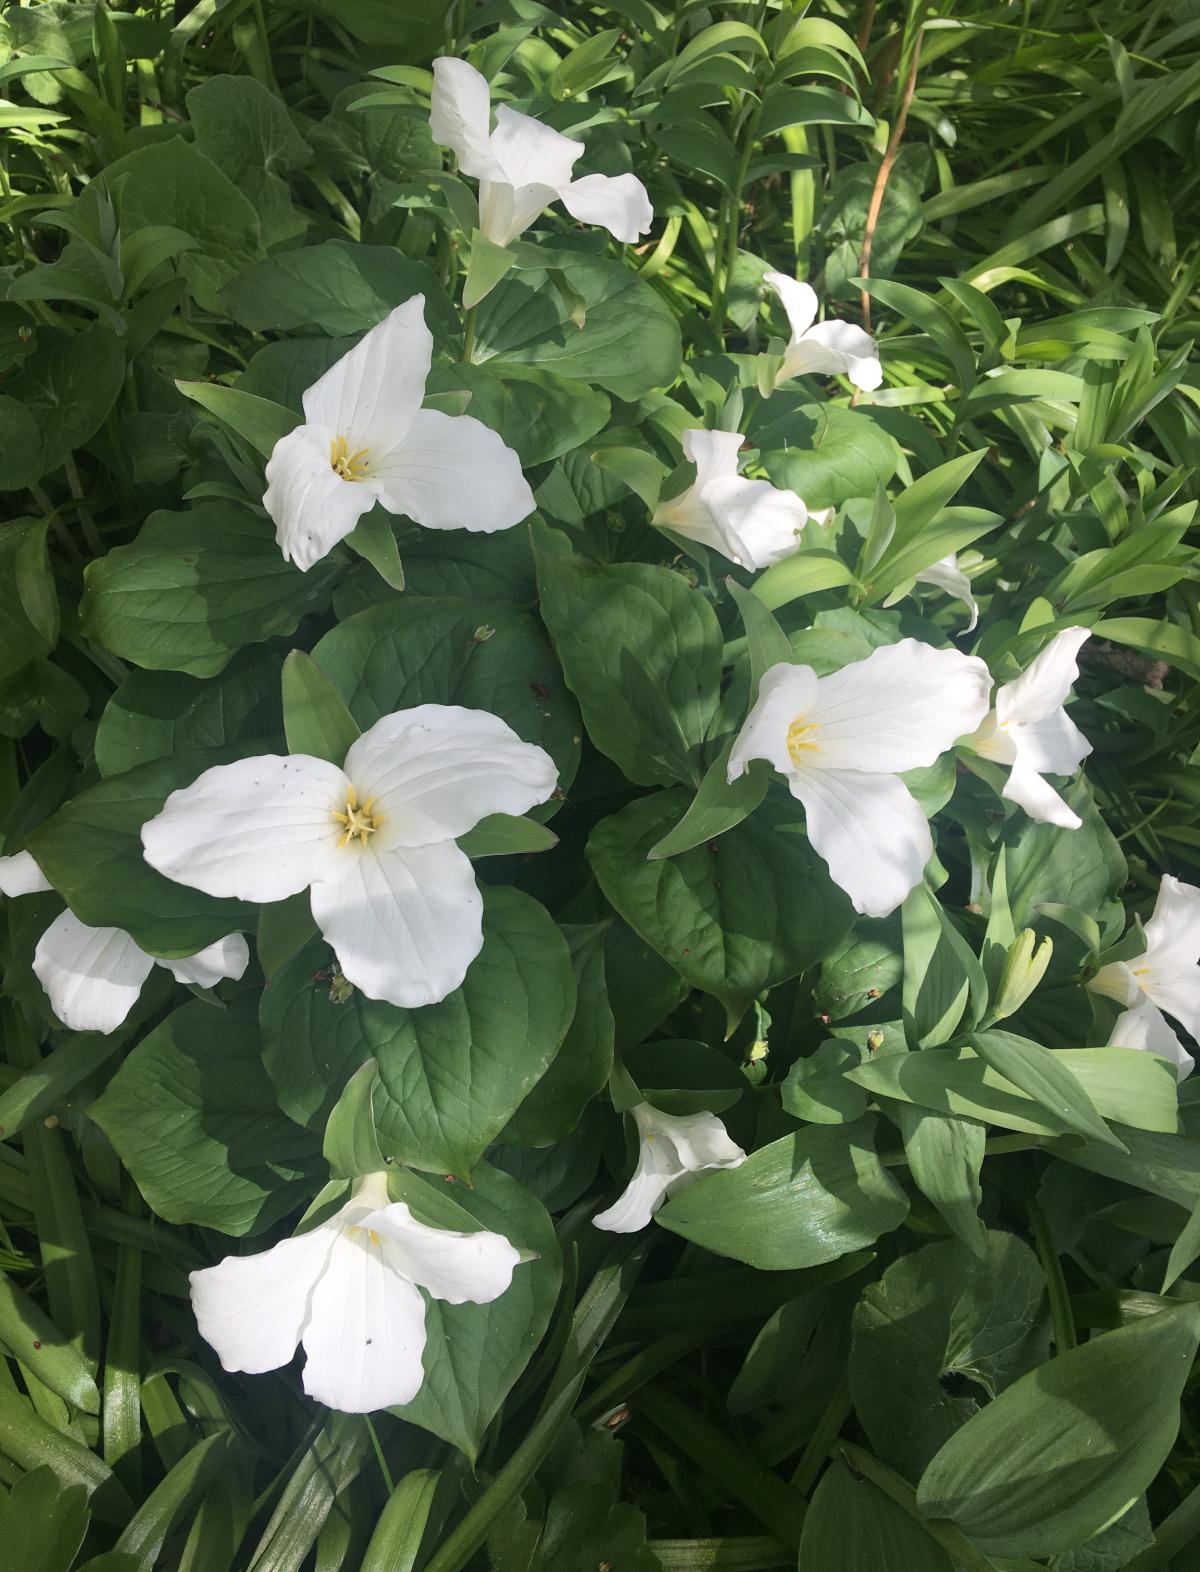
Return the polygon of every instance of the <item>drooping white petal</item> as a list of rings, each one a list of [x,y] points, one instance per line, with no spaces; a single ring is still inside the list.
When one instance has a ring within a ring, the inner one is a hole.
[[[369,997],[410,1009],[437,1002],[460,985],[482,945],[482,902],[469,858],[452,841],[419,847],[394,847],[385,851],[353,843],[339,850],[335,874],[312,885],[312,914],[322,933],[333,948],[345,977]]]
[[[394,1203],[363,1218],[362,1228],[375,1231],[389,1241],[391,1258],[403,1275],[438,1299],[451,1304],[491,1303],[509,1288],[514,1270],[520,1263],[520,1252],[502,1235],[486,1230],[467,1233],[431,1227],[419,1222],[405,1203]]]
[[[170,794],[159,814],[142,826],[141,838],[147,863],[168,877],[209,894],[270,903],[301,892],[320,873],[343,832],[332,814],[345,808],[349,781],[337,765],[306,755],[263,755],[208,769],[193,784]]]
[[[1142,980],[1147,996],[1157,1005],[1181,1025],[1195,1038],[1200,1037],[1200,968],[1193,964],[1179,969],[1168,969],[1156,963]]]
[[[442,56],[433,62],[433,85],[431,97],[430,132],[435,142],[454,151],[461,172],[477,179],[502,179],[504,174],[490,148],[490,93],[488,81],[466,61]]]
[[[882,384],[883,374],[878,349],[870,335],[855,325],[840,319],[831,319],[812,327],[788,346],[780,373],[780,380],[804,374],[844,374],[853,385],[864,391],[872,390]]]
[[[877,648],[868,657],[820,679],[815,704],[805,719],[815,722],[813,763],[821,768],[859,770],[874,773],[898,773],[930,765],[959,739],[973,732],[987,713],[991,677],[984,662],[953,649],[939,650],[911,638]]]
[[[226,977],[237,981],[244,973],[249,961],[249,950],[245,939],[241,933],[232,933],[188,957],[170,960],[162,960],[158,963],[170,970],[177,981],[210,988]]]
[[[495,129],[492,134],[490,148],[502,171],[504,180],[515,188],[537,185],[547,187],[559,195],[570,183],[573,166],[584,150],[584,144],[567,137],[539,120],[502,105],[497,108]]]
[[[228,1256],[216,1266],[190,1273],[192,1305],[201,1334],[216,1351],[225,1371],[259,1374],[287,1364],[295,1352],[309,1314],[310,1298],[329,1258],[339,1228],[335,1218],[325,1224],[253,1256]]]
[[[389,1241],[359,1226],[339,1229],[324,1270],[312,1292],[310,1311],[302,1336],[306,1359],[303,1376],[304,1390],[316,1400],[342,1412],[363,1413],[410,1402],[417,1394],[424,1378],[422,1359],[425,1343],[425,1305],[418,1290],[403,1274],[403,1266]]]
[[[126,1020],[154,963],[125,931],[112,927],[96,928],[85,925],[68,909],[59,915],[40,938],[34,954],[33,969],[47,995],[57,1018],[72,1031],[112,1032]]]
[[[593,1219],[595,1227],[619,1233],[634,1232],[648,1225],[654,1213],[668,1197],[678,1193],[709,1169],[739,1166],[747,1154],[730,1139],[720,1119],[706,1111],[684,1116],[667,1115],[645,1101],[632,1108],[640,1139],[637,1166],[630,1181],[615,1203]]]
[[[1009,731],[1015,745],[1016,761],[1026,768],[1042,772],[1069,776],[1092,751],[1091,745],[1061,706],[1042,719],[1033,722],[1010,724]]]
[[[431,409],[418,412],[401,446],[387,457],[377,474],[383,502],[390,511],[404,514],[423,527],[489,532],[510,528],[534,511],[535,501],[516,454],[494,431],[470,416],[451,416]]]
[[[334,435],[345,439],[349,453],[362,452],[367,473],[373,476],[384,456],[401,443],[421,405],[432,359],[433,337],[424,320],[424,297],[416,294],[396,307],[304,392],[303,405],[307,423],[329,428]]]
[[[50,891],[53,887],[45,877],[31,853],[26,850],[12,855],[0,857],[0,894],[10,897]]]
[[[688,1171],[699,1172],[710,1168],[739,1166],[746,1158],[746,1152],[731,1139],[723,1123],[715,1114],[704,1110],[685,1115],[670,1115],[645,1102],[634,1106],[632,1113],[644,1141],[667,1141],[673,1149],[680,1165]]]
[[[558,771],[551,757],[537,745],[523,742],[506,722],[490,712],[451,705],[427,704],[400,711],[381,719],[351,745],[343,766],[361,798],[374,797],[383,821],[377,840],[380,846],[423,846],[454,840],[491,813],[522,814],[552,795]]]
[[[789,729],[797,717],[811,713],[816,704],[819,680],[811,667],[782,662],[768,669],[761,679],[756,703],[752,707],[731,751],[727,773],[731,783],[745,772],[752,760],[762,758],[786,776],[796,768],[788,749]]]
[[[558,192],[550,186],[538,183],[515,187],[504,181],[485,181],[480,183],[478,196],[481,234],[498,246],[505,247],[521,235],[558,196]]]
[[[730,543],[713,513],[704,501],[705,489],[698,481],[683,492],[659,504],[653,515],[653,523],[726,556],[730,556]]]
[[[828,865],[831,877],[847,894],[858,912],[880,918],[893,912],[920,881],[934,846],[923,812],[902,781],[893,776],[869,774],[848,770],[811,769],[793,772],[789,780],[790,789],[805,807],[809,841]]]
[[[1154,912],[1146,924],[1147,957],[1157,970],[1184,970],[1200,961],[1200,889],[1166,874],[1161,881]]]
[[[627,1185],[615,1202],[593,1218],[594,1226],[603,1230],[621,1233],[637,1232],[649,1225],[654,1214],[666,1199],[672,1180],[680,1177],[679,1173],[660,1170],[653,1166],[645,1146],[639,1152],[638,1164]]]
[[[1107,1045],[1152,1052],[1174,1064],[1179,1081],[1187,1078],[1194,1066],[1194,1060],[1158,1008],[1144,995],[1137,1004],[1118,1017]]]
[[[763,274],[763,281],[777,293],[787,317],[793,340],[799,339],[814,323],[818,309],[818,297],[810,285],[780,272],[772,270]]]
[[[600,174],[587,175],[566,185],[560,192],[561,199],[568,212],[580,222],[604,226],[619,242],[630,244],[648,232],[653,220],[653,211],[647,191],[641,181],[630,172],[613,177]]]
[[[1043,720],[1064,703],[1078,674],[1077,656],[1082,644],[1091,636],[1088,629],[1073,626],[1057,634],[1020,677],[998,689],[996,704],[999,726],[1026,725]]]
[[[979,607],[972,591],[970,578],[958,567],[956,554],[952,553],[946,557],[924,569],[915,576],[917,583],[925,583],[940,589],[952,598],[961,601],[970,611],[970,619],[964,632],[970,633],[976,627],[979,615]]]
[[[750,570],[763,569],[795,553],[800,544],[799,536],[808,518],[806,506],[794,492],[777,488],[768,481],[732,477],[712,480],[701,489],[701,499],[716,523],[718,532],[724,543],[720,549],[735,563]]]
[[[1019,753],[1002,790],[1003,797],[1016,803],[1034,820],[1053,824],[1066,829],[1078,829],[1083,821],[1040,774],[1021,759]]]
[[[1131,1007],[1139,1000],[1141,989],[1130,965],[1124,962],[1110,962],[1099,969],[1086,985],[1089,990],[1110,998],[1127,1007]]]
[[[322,425],[300,425],[276,443],[266,467],[267,488],[262,503],[276,526],[276,538],[285,559],[305,572],[329,553],[379,500],[380,486],[375,480],[346,480],[332,467],[331,450],[337,439],[332,428]]]

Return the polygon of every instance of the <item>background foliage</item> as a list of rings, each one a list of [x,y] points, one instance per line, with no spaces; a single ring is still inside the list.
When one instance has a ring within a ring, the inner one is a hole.
[[[192,1000],[158,968],[125,1027],[108,1038],[60,1030],[28,968],[54,897],[6,902],[0,1166],[0,1545],[21,1572],[494,1570],[498,1572],[752,1572],[769,1567],[1166,1572],[1193,1564],[1200,1505],[1192,1361],[1200,1335],[1200,1143],[1193,1086],[1100,1055],[1113,1015],[1080,981],[1152,901],[1162,872],[1199,877],[1200,622],[1195,591],[1200,15],[1192,4],[713,4],[233,0],[176,6],[44,0],[3,14],[0,289],[0,822],[8,851],[28,843],[83,920],[122,924],[150,951],[181,954],[228,931],[231,918],[141,863],[137,826],[206,764],[301,738],[328,683],[360,724],[424,700],[491,707],[559,763],[558,846],[483,842],[490,950],[454,1000],[413,1013],[330,996],[327,951],[294,905],[232,913],[258,940],[251,974]],[[671,858],[644,858],[681,820],[771,647],[827,671],[908,633],[937,643],[962,632],[961,610],[929,589],[886,603],[953,549],[986,604],[978,646],[1000,680],[1024,666],[1048,624],[1092,627],[1073,714],[1096,748],[1070,798],[1085,826],[1071,833],[1004,814],[983,766],[914,783],[937,818],[944,883],[889,919],[851,922],[773,794],[737,825],[692,820]],[[294,1373],[222,1376],[187,1309],[187,1270],[282,1235],[346,1153],[364,1094],[385,1149],[540,1257],[497,1304],[431,1310],[430,1382],[404,1415],[332,1416],[303,1400]],[[283,562],[260,510],[262,460],[318,372],[414,290],[427,296],[439,408],[471,408],[519,451],[540,503],[534,526],[487,538],[379,525],[304,575]],[[463,333],[461,192],[427,133],[429,60],[465,52],[508,99],[587,141],[587,168],[642,176],[658,217],[635,252],[548,214]],[[743,428],[765,474],[838,518],[736,599],[717,560],[681,555],[646,520],[687,424]],[[627,1162],[613,1052],[644,1090],[721,1113],[752,1161],[672,1201],[650,1232],[614,1243],[588,1220]],[[756,361],[781,328],[760,287],[766,265],[808,276],[836,314],[865,314],[884,347],[885,388],[863,396],[813,381],[762,399]],[[1004,954],[1025,926],[1055,940],[1046,979],[1013,1016],[999,1009]]]

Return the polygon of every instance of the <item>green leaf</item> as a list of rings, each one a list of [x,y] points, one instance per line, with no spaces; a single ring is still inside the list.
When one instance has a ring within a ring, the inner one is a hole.
[[[50,653],[58,638],[58,605],[47,549],[48,520],[11,522],[0,527],[0,681],[11,677],[33,660]]]
[[[210,77],[186,93],[187,113],[195,130],[196,147],[234,182],[256,210],[266,246],[272,247],[303,233],[308,223],[295,209],[285,176],[311,161],[313,153],[292,120],[282,99],[251,76],[220,75]]]
[[[986,1126],[979,1121],[935,1112],[901,1103],[891,1110],[902,1134],[907,1162],[915,1184],[935,1206],[950,1230],[977,1254],[985,1242],[986,1230],[978,1214],[982,1198],[980,1176],[985,1152]]]
[[[214,415],[265,458],[269,458],[276,444],[301,423],[301,417],[274,402],[220,383],[177,380],[175,385],[179,392]]]
[[[58,328],[38,327],[35,351],[28,356],[18,374],[6,383],[6,392],[19,401],[38,424],[42,451],[40,472],[51,472],[60,467],[71,452],[92,438],[103,423],[119,395],[125,374],[125,353],[120,340],[110,327],[96,321],[79,333]]]
[[[854,1312],[848,1373],[854,1408],[877,1455],[914,1482],[935,1454],[988,1399],[994,1397],[1048,1357],[1050,1332],[1045,1280],[1033,1250],[1011,1233],[985,1230],[981,1246],[971,1251],[959,1242],[931,1243],[893,1262],[879,1280],[866,1287]]]
[[[804,499],[810,510],[837,507],[854,498],[869,498],[894,475],[898,456],[896,443],[869,413],[803,401],[785,391],[775,395],[768,406],[770,421],[751,424],[751,436],[760,449],[760,462],[774,485],[794,491]],[[791,402],[792,408],[785,416],[776,411],[776,400]]]
[[[656,1215],[656,1222],[702,1247],[770,1272],[812,1266],[859,1250],[902,1224],[909,1207],[902,1190],[880,1164],[872,1141],[873,1119],[850,1125],[811,1127],[762,1147],[736,1168],[709,1172],[671,1199]]]
[[[472,232],[467,270],[463,286],[462,303],[465,310],[472,310],[490,293],[515,264],[516,258],[510,250],[493,242],[477,229]]]
[[[800,1549],[799,1572],[827,1572],[838,1564],[878,1572],[955,1572],[950,1557],[912,1517],[867,1479],[853,1475],[844,1462],[836,1458],[821,1478],[805,1520]]]
[[[62,1487],[82,1486],[86,1492],[94,1515],[103,1522],[125,1521],[134,1509],[127,1493],[107,1465],[81,1442],[50,1424],[39,1416],[28,1399],[18,1393],[14,1384],[0,1389],[0,1454],[29,1474],[45,1466],[52,1471]]]
[[[726,586],[739,611],[746,633],[746,642],[751,674],[749,702],[752,706],[755,701],[762,678],[766,671],[778,664],[792,664],[792,652],[788,638],[761,598],[740,586],[731,578],[726,580]]]
[[[474,1169],[471,1186],[454,1186],[455,1200],[484,1227],[503,1235],[521,1251],[525,1261],[515,1269],[511,1287],[492,1303],[454,1305],[432,1298],[426,1308],[425,1380],[414,1402],[391,1411],[458,1447],[474,1465],[486,1429],[541,1341],[557,1299],[562,1262],[552,1223],[542,1206],[516,1180],[483,1162]]]
[[[44,470],[42,429],[34,412],[23,403],[5,395],[0,395],[0,491],[22,490],[39,480]]]
[[[969,1042],[979,1056],[995,1071],[1047,1110],[1068,1130],[1106,1145],[1123,1146],[1101,1118],[1080,1082],[1049,1049],[1008,1032],[991,1030],[973,1034]]]
[[[434,1469],[414,1469],[403,1477],[391,1493],[378,1517],[358,1572],[412,1572],[415,1567],[441,1475]]]
[[[357,244],[333,240],[321,244],[284,251],[240,273],[225,286],[222,298],[225,309],[240,326],[256,331],[315,332],[336,336],[362,333],[378,324],[396,306],[419,294],[425,299],[426,322],[439,340],[446,343],[455,326],[454,314],[433,272],[422,263],[411,261],[394,247]]]
[[[1200,1342],[1200,1309],[1187,1306],[1153,1315],[1065,1352],[1020,1379],[976,1415],[936,1455],[921,1478],[917,1498],[926,1516],[953,1520],[986,1554],[1040,1556],[1071,1549],[1112,1523],[1153,1480],[1173,1446],[1179,1426],[1179,1399]]]
[[[833,552],[811,549],[800,551],[774,565],[758,576],[752,588],[753,594],[772,611],[807,596],[827,589],[856,585],[853,572]]]
[[[972,1022],[978,1019],[986,1005],[987,990],[983,972],[976,956],[928,886],[921,883],[906,898],[901,908],[904,958],[903,1003],[906,1032],[913,1046],[932,1047],[951,1039],[970,1003]]]
[[[753,815],[712,842],[665,860],[648,860],[649,854],[686,808],[686,794],[678,789],[642,797],[595,827],[588,843],[588,856],[604,894],[626,922],[688,982],[722,1001],[732,1029],[758,994],[815,964],[839,943],[853,920],[848,900],[830,883],[824,867],[809,845],[793,808],[768,800]]]
[[[956,547],[943,545],[944,534],[933,527],[952,499],[976,470],[985,455],[985,450],[980,449],[947,462],[925,473],[892,501],[896,516],[896,528],[889,544],[873,571],[870,586],[871,601],[881,600],[920,571]],[[979,534],[1001,523],[999,516],[978,513]]]
[[[634,781],[645,785],[701,780],[700,750],[718,706],[722,635],[709,603],[671,570],[630,563],[595,566],[574,555],[563,535],[538,529],[535,540],[540,609],[554,642],[569,685],[579,700],[589,736]]]
[[[72,1406],[90,1414],[99,1414],[100,1396],[88,1363],[76,1345],[67,1339],[35,1301],[13,1282],[8,1274],[0,1271],[0,1345],[32,1372],[38,1380]]]
[[[289,753],[310,755],[340,765],[351,745],[361,734],[338,690],[311,656],[300,650],[293,650],[284,661],[281,675],[284,725]]]
[[[405,589],[405,578],[393,525],[389,517],[378,507],[365,515],[356,526],[344,539],[346,547],[371,565],[389,588],[398,592]]]
[[[678,822],[646,853],[649,860],[672,857],[714,839],[740,823],[756,809],[766,796],[771,780],[769,768],[764,761],[753,761],[748,769],[731,783],[727,777],[729,760],[736,738],[731,737],[706,772],[691,804]]]
[[[81,921],[95,927],[122,927],[153,955],[188,956],[234,931],[253,928],[255,908],[233,899],[215,899],[165,877],[145,862],[140,837],[141,826],[159,811],[170,792],[192,782],[209,765],[228,762],[228,756],[189,754],[159,760],[106,779],[78,794],[39,827],[28,843],[44,873]]]
[[[374,1104],[380,1143],[385,1155],[425,1171],[466,1177],[558,1053],[573,1015],[575,988],[566,941],[541,906],[516,890],[496,886],[485,891],[484,944],[461,987],[436,1004],[408,1011],[368,998],[355,988],[342,1004],[332,1001],[327,977],[332,955],[324,941],[314,940],[284,964],[261,999],[265,1062],[284,1112],[311,1129],[321,1130],[349,1075],[371,1056],[378,1061],[381,1091]]]
[[[211,677],[222,670],[238,648],[294,631],[301,617],[323,604],[338,567],[329,557],[304,574],[283,559],[269,522],[232,502],[207,500],[182,513],[152,513],[133,543],[117,547],[87,566],[81,613],[86,633],[115,654],[140,666]]]
[[[374,1096],[379,1085],[378,1064],[369,1058],[351,1076],[329,1116],[324,1132],[323,1155],[333,1178],[355,1178],[365,1174],[376,1173],[384,1168],[385,1160],[379,1146],[374,1114]]]
[[[258,1027],[239,1009],[229,1009],[214,1030],[212,1009],[195,1001],[173,1012],[136,1046],[89,1113],[109,1137],[151,1208],[168,1222],[196,1224],[238,1236],[260,1232],[308,1198],[324,1169],[316,1139],[281,1113],[262,1063]],[[147,1108],[157,1109],[155,1119],[146,1119]]]
[[[867,1096],[862,1089],[846,1079],[844,1071],[859,1064],[861,1055],[854,1046],[840,1039],[830,1039],[820,1044],[812,1053],[797,1059],[790,1068],[780,1089],[783,1109],[798,1119],[817,1124],[846,1124],[861,1118],[867,1109]]]
[[[86,1488],[80,1484],[66,1484],[60,1480],[49,1466],[41,1465],[18,1478],[0,1507],[0,1539],[12,1566],[24,1572],[69,1572],[86,1534],[90,1519]]]
[[[551,850],[558,842],[558,837],[545,826],[530,818],[501,814],[485,816],[471,831],[458,838],[457,845],[472,858],[499,855],[525,855]]]

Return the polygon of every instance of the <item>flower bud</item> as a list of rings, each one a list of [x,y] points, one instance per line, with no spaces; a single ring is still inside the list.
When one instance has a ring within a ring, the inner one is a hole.
[[[1025,927],[1016,937],[1008,949],[993,1005],[993,1019],[1000,1020],[1015,1013],[1038,987],[1048,967],[1053,951],[1053,942],[1048,936],[1039,943],[1035,931]]]

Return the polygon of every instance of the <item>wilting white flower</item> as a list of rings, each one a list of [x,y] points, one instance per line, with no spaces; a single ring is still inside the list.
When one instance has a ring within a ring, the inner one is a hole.
[[[389,1203],[386,1172],[377,1172],[356,1180],[351,1199],[326,1221],[255,1256],[229,1256],[215,1266],[190,1273],[192,1303],[200,1332],[215,1349],[225,1370],[255,1374],[286,1366],[301,1343],[307,1356],[302,1381],[308,1395],[334,1409],[358,1414],[412,1401],[424,1378],[425,1304],[419,1289],[448,1304],[489,1303],[507,1291],[521,1254],[501,1235],[488,1231],[460,1233],[419,1223],[405,1203]]]
[[[883,376],[878,349],[873,338],[862,329],[842,319],[832,319],[816,324],[818,301],[815,291],[806,283],[776,271],[768,271],[763,275],[764,281],[779,296],[789,321],[791,337],[775,382],[780,383],[805,374],[844,374],[855,387],[865,391],[878,388]]]
[[[416,295],[394,309],[303,393],[304,423],[276,442],[266,467],[267,488],[262,503],[276,525],[276,537],[284,556],[304,571],[326,555],[376,503],[429,528],[493,532],[511,527],[533,511],[534,500],[517,456],[493,430],[470,416],[454,416],[421,407],[432,357],[433,337],[424,322],[424,298]]]
[[[986,712],[991,678],[985,663],[954,650],[939,650],[909,638],[875,649],[870,656],[823,678],[807,665],[776,664],[763,675],[757,699],[732,749],[728,769],[730,783],[745,772],[752,759],[764,758],[784,775],[791,792],[805,807],[809,840],[859,912],[876,917],[890,914],[920,881],[934,847],[925,815],[899,776],[904,772],[932,765],[941,754],[977,727]]]
[[[140,948],[129,934],[115,927],[88,927],[67,908],[50,924],[37,944],[32,965],[58,1019],[71,1030],[111,1033],[125,1021],[154,965],[167,968],[178,981],[211,987],[224,978],[240,979],[250,959],[247,944],[241,933],[230,934],[188,957],[171,960],[155,958]],[[46,892],[53,888],[30,853],[22,852],[0,859],[0,893],[10,896]]]
[[[335,952],[345,977],[370,997],[408,1008],[435,1003],[459,985],[482,945],[482,902],[470,860],[454,842],[490,813],[522,814],[552,794],[557,768],[543,748],[523,742],[504,721],[485,711],[428,703],[383,717],[351,745],[342,767],[310,755],[264,755],[210,768],[191,785],[170,794],[161,812],[142,827],[146,860],[166,876],[209,894],[270,903],[310,889],[313,918]]]
[[[762,569],[794,553],[808,516],[805,504],[793,491],[778,489],[765,480],[749,480],[738,475],[738,451],[744,439],[737,432],[713,431],[691,428],[682,433],[683,454],[696,465],[696,481],[683,493],[658,506],[652,522],[714,549],[743,568]]]
[[[1078,674],[1077,654],[1090,635],[1086,628],[1073,627],[1058,633],[1018,679],[999,687],[993,708],[969,744],[980,757],[1012,767],[1001,796],[1018,804],[1031,818],[1066,828],[1078,828],[1082,822],[1044,778],[1044,774],[1071,775],[1091,750],[1091,745],[1066,714],[1064,703]]]
[[[430,128],[434,141],[453,150],[463,173],[479,180],[480,230],[487,239],[502,247],[514,240],[555,200],[561,200],[569,213],[580,222],[603,226],[618,240],[629,244],[648,231],[654,215],[642,181],[629,172],[615,177],[593,174],[573,180],[572,170],[585,145],[503,104],[497,108],[495,130],[490,129],[490,97],[488,81],[466,61],[445,57],[434,60]]]
[[[958,566],[956,553],[953,553],[915,574],[915,582],[932,585],[965,605],[970,613],[970,619],[964,632],[970,633],[976,628],[979,615],[979,607],[972,591],[970,579]]]
[[[662,1112],[643,1101],[631,1109],[639,1134],[639,1150],[636,1168],[625,1190],[613,1205],[593,1218],[595,1227],[619,1233],[631,1233],[646,1227],[663,1202],[710,1169],[736,1167],[746,1160],[746,1153],[729,1137],[720,1119],[707,1111],[676,1117]]]
[[[1087,987],[1126,1006],[1114,1026],[1108,1045],[1151,1051],[1175,1064],[1180,1080],[1189,1074],[1195,1062],[1165,1018],[1164,1011],[1181,1024],[1194,1039],[1200,1036],[1200,889],[1170,876],[1163,876],[1153,915],[1145,926],[1145,953],[1130,962],[1114,962],[1102,967]]]

